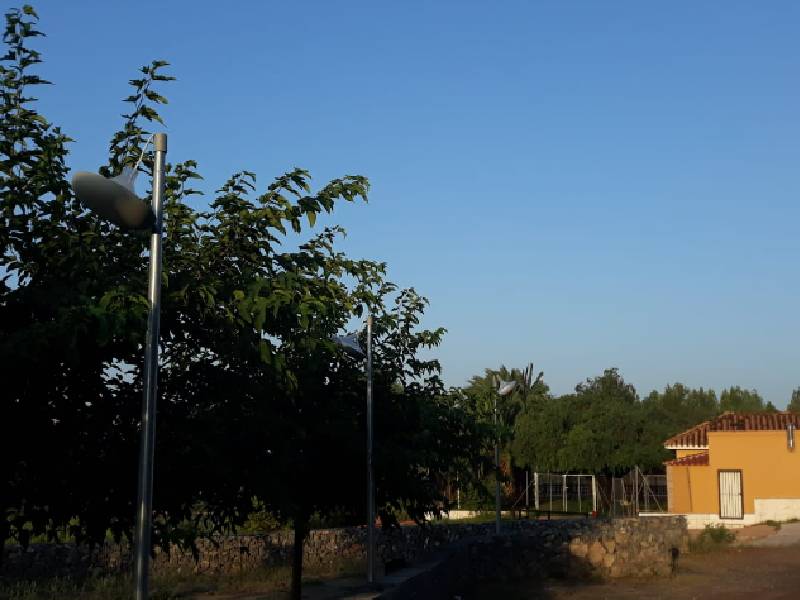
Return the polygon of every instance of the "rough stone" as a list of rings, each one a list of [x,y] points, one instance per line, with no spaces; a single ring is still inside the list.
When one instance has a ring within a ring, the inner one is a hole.
[[[637,519],[528,521],[522,520],[504,524],[504,536],[495,537],[493,524],[454,524],[423,527],[410,526],[386,532],[380,530],[376,536],[379,565],[394,562],[413,562],[432,550],[467,544],[463,563],[470,566],[464,577],[490,579],[502,571],[510,577],[536,577],[571,572],[606,577],[652,574],[664,575],[672,572],[673,551],[686,552],[688,539],[685,520],[680,517],[655,517]],[[156,551],[152,570],[160,572],[203,573],[234,573],[265,566],[289,564],[293,540],[293,532],[278,531],[261,535],[244,535],[197,541],[198,560],[188,551],[173,547],[167,552]],[[23,549],[17,546],[6,546],[0,576],[7,579],[78,576],[96,572],[114,573],[130,568],[131,553],[127,545],[108,544],[94,549],[66,544],[39,544]],[[304,548],[304,562],[309,566],[335,566],[345,560],[364,560],[366,529],[354,527],[311,531]]]
[[[589,561],[592,565],[600,565],[603,561],[606,552],[602,545],[599,541],[597,541],[592,543],[589,547],[587,556]]]
[[[571,554],[579,558],[583,558],[587,555],[588,551],[588,546],[580,540],[574,540],[570,545],[570,550]]]

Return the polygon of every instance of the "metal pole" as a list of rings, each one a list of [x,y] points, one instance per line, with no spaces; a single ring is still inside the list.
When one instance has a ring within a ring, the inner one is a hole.
[[[374,530],[375,518],[375,506],[372,455],[373,451],[373,410],[372,387],[372,315],[368,312],[367,321],[367,482],[368,504],[367,554],[368,570],[367,579],[369,583],[374,583],[375,561],[375,534]]]
[[[500,484],[500,454],[498,424],[497,403],[497,399],[495,394],[495,408],[494,412],[495,438],[495,495],[496,513],[495,517],[496,530],[496,534],[499,535],[501,530],[501,512],[500,501],[501,497]]]
[[[148,579],[151,539],[153,474],[158,368],[158,349],[160,318],[163,206],[165,191],[165,157],[167,150],[167,134],[159,133],[154,136],[155,164],[154,162],[152,189],[153,194],[152,207],[155,217],[155,223],[151,236],[148,290],[149,311],[143,375],[144,379],[143,392],[141,441],[138,480],[138,494],[135,539],[135,600],[148,600]]]
[[[529,469],[526,469],[525,474],[525,494],[526,512],[526,516],[529,516],[530,507],[529,498],[529,485],[530,487],[529,478]]]

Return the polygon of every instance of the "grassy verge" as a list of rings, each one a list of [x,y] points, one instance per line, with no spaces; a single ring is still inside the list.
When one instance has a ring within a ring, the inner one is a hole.
[[[235,594],[248,593],[259,594],[259,598],[265,600],[283,600],[289,597],[290,567],[271,567],[234,574],[189,574],[173,573],[154,576],[151,581],[151,599],[156,600],[190,599],[200,594]],[[0,584],[0,600],[50,600],[55,598],[66,600],[129,600],[132,595],[132,581],[129,575],[92,576],[82,581],[63,578]],[[362,561],[342,561],[334,567],[305,569],[303,580],[305,586],[319,584],[325,580],[343,576],[354,576],[363,573],[365,566]]]
[[[771,520],[764,521],[762,524],[772,526],[776,531],[780,530],[783,524],[787,524],[800,522],[800,519],[793,518],[791,519],[781,521]]]

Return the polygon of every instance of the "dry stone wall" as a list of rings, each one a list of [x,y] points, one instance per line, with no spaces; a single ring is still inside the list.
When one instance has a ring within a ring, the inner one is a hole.
[[[383,564],[411,563],[438,550],[449,548],[469,549],[469,569],[476,578],[496,571],[533,575],[543,570],[549,573],[580,571],[610,577],[633,575],[659,575],[669,573],[675,553],[685,551],[688,539],[683,517],[649,517],[640,519],[596,519],[505,522],[503,536],[494,537],[494,524],[436,524],[429,527],[407,527],[377,534],[378,557]],[[259,567],[289,564],[293,540],[292,532],[275,532],[262,535],[240,535],[198,542],[196,558],[191,552],[173,548],[169,552],[157,551],[152,564],[155,572],[227,573],[244,571]],[[7,579],[73,576],[120,571],[129,567],[130,548],[110,543],[93,549],[66,544],[40,544],[24,549],[17,547],[5,547],[0,576]],[[344,561],[360,560],[364,557],[366,532],[363,527],[312,531],[303,551],[305,564],[314,567],[333,567]],[[501,568],[498,557],[502,557],[506,564]]]

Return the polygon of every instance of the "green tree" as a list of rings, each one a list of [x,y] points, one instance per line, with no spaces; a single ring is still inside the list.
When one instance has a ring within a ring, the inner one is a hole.
[[[537,471],[550,471],[557,472],[564,469],[560,452],[566,442],[567,435],[576,422],[579,415],[572,411],[573,395],[553,398],[547,398],[536,408],[524,410],[517,419],[512,446],[512,451],[518,463],[529,467]]]
[[[626,383],[616,369],[608,369],[603,374],[578,385],[574,394],[547,401],[540,412],[526,411],[520,416],[514,443],[517,454],[523,462],[533,468],[545,470],[602,473],[616,473],[625,471],[636,465],[650,466],[655,460],[650,449],[642,444],[647,429],[644,411],[633,386]]]
[[[800,412],[800,386],[792,391],[791,397],[787,407],[787,411],[796,412]]]
[[[476,462],[473,466],[480,472],[485,472],[489,464],[494,464],[494,444],[499,440],[501,448],[501,477],[506,480],[505,493],[510,493],[514,484],[508,480],[513,476],[516,460],[514,442],[517,418],[526,410],[536,411],[549,396],[549,389],[543,380],[543,371],[535,375],[533,362],[523,369],[507,369],[504,365],[495,370],[487,368],[483,375],[473,376],[463,391],[474,419],[484,428],[484,460]],[[489,499],[488,486],[494,482],[494,478],[482,482],[475,492],[480,499]],[[504,396],[498,395],[498,385],[500,381],[512,381],[516,384],[512,392]],[[497,417],[495,421],[495,408]]]
[[[655,468],[662,461],[671,458],[671,453],[663,448],[663,442],[670,437],[688,429],[719,414],[720,409],[715,392],[711,390],[690,388],[680,383],[667,385],[662,392],[652,391],[643,401],[646,426],[643,442],[652,456],[651,465]]]
[[[524,369],[507,369],[504,365],[495,370],[487,368],[483,375],[473,376],[463,391],[468,398],[476,418],[486,423],[494,423],[494,414],[496,405],[503,440],[509,443],[512,437],[517,417],[530,405],[538,405],[549,396],[549,389],[543,379],[543,371],[534,377],[533,362]],[[499,381],[513,381],[516,385],[510,394],[500,397],[497,391]]]
[[[234,173],[214,195],[207,210],[193,210],[185,202],[199,173],[193,160],[168,165],[165,227],[154,539],[191,544],[197,534],[224,531],[245,521],[254,497],[284,520],[294,522],[300,551],[311,514],[340,514],[353,523],[364,523],[364,376],[360,364],[342,354],[329,339],[369,304],[376,318],[375,400],[377,493],[384,524],[401,511],[420,519],[443,502],[436,479],[476,453],[482,437],[466,410],[442,389],[437,361],[420,358],[421,350],[437,346],[444,330],[418,330],[426,301],[412,290],[397,291],[385,278],[385,264],[348,258],[334,248],[341,229],[326,229],[304,242],[301,237],[320,212],[331,212],[337,203],[366,199],[368,181],[361,176],[344,176],[313,192],[308,172],[298,168],[276,178],[260,193],[253,172]],[[0,148],[3,253],[0,268],[0,375],[4,382],[1,421],[15,424],[0,440],[3,459],[0,481],[0,541],[12,537],[25,544],[30,533],[56,537],[67,522],[78,541],[103,541],[109,528],[116,537],[129,536],[133,525],[143,342],[146,314],[145,235],[124,233],[81,209],[66,182],[66,136],[33,109],[28,88],[45,83],[29,71],[41,60],[26,42],[38,35],[34,10],[9,10],[5,38],[9,51],[2,61]],[[137,158],[165,99],[155,88],[173,78],[164,74],[165,61],[143,66],[127,101],[131,107],[119,132],[113,136],[104,175],[114,175]],[[293,595],[299,597],[300,559],[295,560]],[[145,174],[152,170],[152,153],[142,162]],[[32,434],[47,444],[30,443]]]
[[[749,390],[743,389],[738,386],[733,386],[722,391],[720,395],[720,407],[721,411],[747,412],[755,412],[764,411],[766,407],[763,399],[756,390]]]

